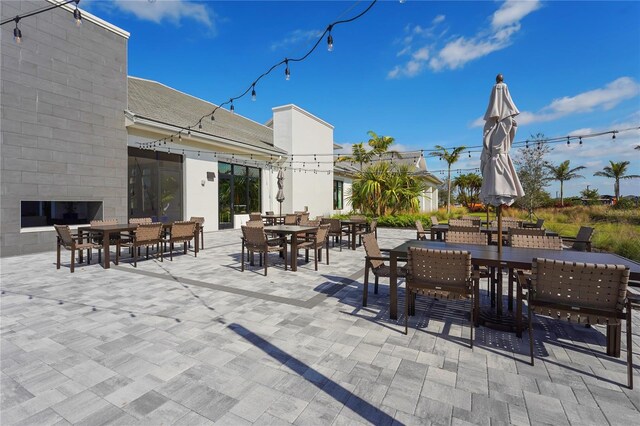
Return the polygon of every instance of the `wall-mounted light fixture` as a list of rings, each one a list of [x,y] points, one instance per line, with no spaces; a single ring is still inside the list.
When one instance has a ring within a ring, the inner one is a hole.
[[[214,181],[216,176],[215,172],[207,172],[207,180],[212,182]]]
[[[204,186],[205,186],[206,180],[202,179],[204,180],[201,180],[201,185]]]

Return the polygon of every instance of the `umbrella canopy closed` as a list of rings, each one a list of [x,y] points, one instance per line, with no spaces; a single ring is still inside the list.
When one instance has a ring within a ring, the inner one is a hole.
[[[285,199],[284,190],[283,191],[284,185],[284,173],[282,169],[281,168],[278,172],[277,177],[277,181],[278,191],[276,196],[276,200],[278,201],[280,206],[279,213],[282,214],[282,203]]]
[[[483,180],[480,193],[480,198],[483,203],[496,206],[505,205],[511,205],[518,198],[524,196],[524,191],[521,185],[509,154],[516,132],[517,124],[514,118],[519,112],[511,97],[507,86],[500,75],[496,78],[496,83],[492,90],[487,110],[484,117],[485,123],[483,133],[483,148],[481,156],[481,168]]]

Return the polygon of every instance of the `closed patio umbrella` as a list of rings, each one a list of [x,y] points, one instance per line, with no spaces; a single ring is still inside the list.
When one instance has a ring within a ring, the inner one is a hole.
[[[284,184],[284,173],[282,169],[279,169],[279,171],[277,175],[277,181],[278,191],[276,196],[276,200],[279,202],[280,206],[280,212],[279,210],[280,216],[282,213],[282,203],[285,199],[284,190],[283,192]]]
[[[502,205],[510,206],[518,198],[524,196],[524,191],[521,185],[509,154],[510,149],[515,137],[517,124],[514,118],[519,112],[511,97],[507,86],[503,81],[503,77],[500,73],[496,78],[496,83],[492,90],[488,106],[484,117],[485,123],[483,131],[483,148],[481,156],[481,168],[483,180],[480,192],[480,198],[483,203],[497,207],[498,225],[498,247],[501,251],[502,243],[502,224],[501,215]]]

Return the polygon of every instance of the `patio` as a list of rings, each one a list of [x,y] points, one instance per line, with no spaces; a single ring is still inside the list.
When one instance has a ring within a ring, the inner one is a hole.
[[[204,251],[175,256],[173,261],[140,260],[136,269],[126,259],[106,270],[97,264],[76,266],[75,274],[69,274],[68,258],[56,272],[54,252],[1,259],[1,424],[323,424],[630,424],[640,417],[640,391],[626,389],[625,346],[620,360],[606,356],[604,327],[589,328],[535,318],[536,365],[528,365],[528,339],[482,327],[477,328],[473,351],[466,346],[468,329],[463,320],[450,319],[453,304],[447,304],[446,318],[426,315],[424,303],[418,302],[417,316],[410,319],[409,336],[404,335],[404,317],[389,321],[388,281],[382,278],[379,295],[369,294],[368,308],[361,308],[364,250],[331,250],[331,266],[321,263],[316,273],[312,263],[299,263],[298,272],[286,271],[272,254],[267,278],[258,264],[240,273],[240,230],[205,233]],[[389,248],[415,238],[415,230],[378,229],[379,246]],[[640,368],[640,312],[634,311],[634,370],[637,384]],[[404,290],[399,291],[400,307],[404,302]]]

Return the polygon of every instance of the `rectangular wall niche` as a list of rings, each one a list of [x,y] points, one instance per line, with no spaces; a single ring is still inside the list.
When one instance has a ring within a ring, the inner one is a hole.
[[[56,224],[64,224],[73,225],[88,224],[93,220],[98,220],[102,219],[102,213],[103,201],[21,201],[21,228],[27,228],[49,226]]]

